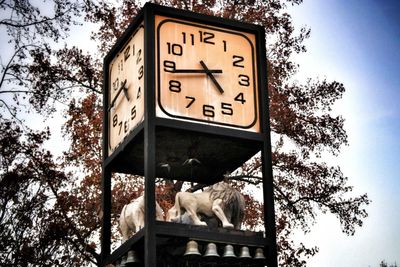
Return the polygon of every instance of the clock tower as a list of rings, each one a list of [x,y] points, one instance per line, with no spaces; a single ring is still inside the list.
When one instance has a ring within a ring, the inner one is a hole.
[[[165,247],[172,243],[178,247],[190,240],[200,242],[213,242],[219,244],[250,247],[251,252],[261,248],[266,252],[266,264],[270,267],[277,267],[276,239],[268,105],[265,48],[265,33],[263,27],[147,3],[104,59],[104,110],[102,202],[104,214],[102,228],[102,265],[114,263],[130,249],[134,248],[142,253],[145,266],[158,266],[158,261],[166,252]],[[155,184],[156,178],[211,184],[221,181],[226,173],[232,172],[257,153],[261,153],[262,165],[261,170],[263,178],[262,189],[264,200],[264,233],[221,229],[210,229],[155,220]],[[124,173],[145,176],[145,227],[115,251],[110,254],[111,226],[111,173]],[[195,159],[201,164],[193,165],[184,164],[189,159]]]

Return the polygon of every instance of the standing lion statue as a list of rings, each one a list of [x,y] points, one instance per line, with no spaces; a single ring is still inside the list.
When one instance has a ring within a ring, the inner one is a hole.
[[[220,182],[207,188],[203,192],[197,193],[183,192],[179,192],[176,194],[174,206],[167,212],[167,221],[178,222],[182,221],[182,217],[188,216],[193,225],[202,225],[207,226],[206,222],[200,220],[199,214],[208,217],[217,217],[222,224],[222,228],[233,228],[239,230],[244,216],[245,201],[243,195],[225,182]]]
[[[145,206],[144,199],[144,194],[123,207],[119,220],[119,228],[121,232],[122,236],[122,241],[124,242],[129,239],[131,233],[137,233],[140,229],[144,227]],[[156,220],[163,221],[163,212],[159,204],[156,201]]]

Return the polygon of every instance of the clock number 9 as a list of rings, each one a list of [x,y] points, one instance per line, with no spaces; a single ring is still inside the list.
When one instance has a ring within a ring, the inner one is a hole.
[[[176,68],[176,63],[172,61],[164,60],[164,71],[167,72],[174,72]]]

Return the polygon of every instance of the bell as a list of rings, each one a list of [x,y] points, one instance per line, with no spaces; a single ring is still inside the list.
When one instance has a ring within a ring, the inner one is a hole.
[[[122,267],[126,267],[126,263],[127,257],[125,254],[124,257],[123,255],[119,266]]]
[[[228,244],[228,245],[225,246],[224,251],[223,257],[226,258],[233,258],[237,256],[235,255],[233,246]]]
[[[204,256],[205,257],[220,257],[217,251],[217,247],[215,243],[208,243],[206,249]]]
[[[257,248],[255,252],[255,254],[254,259],[258,260],[262,260],[266,259],[264,255],[263,250],[262,248]]]
[[[195,255],[201,255],[198,249],[198,245],[196,241],[191,240],[191,241],[188,242],[186,248],[186,252],[185,250],[184,256]]]
[[[134,265],[135,263],[139,263],[140,261],[138,257],[137,256],[136,251],[133,250],[129,250],[127,254],[127,256],[125,264],[128,266]]]
[[[239,258],[243,259],[247,259],[251,258],[250,251],[249,253],[249,248],[245,246],[244,245],[241,249],[240,253]]]

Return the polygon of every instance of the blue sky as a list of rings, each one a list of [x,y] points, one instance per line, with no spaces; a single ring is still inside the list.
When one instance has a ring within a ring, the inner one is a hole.
[[[346,120],[345,126],[349,136],[349,146],[343,148],[339,157],[330,161],[334,164],[339,164],[358,194],[366,192],[373,201],[367,209],[369,213],[363,227],[358,229],[354,236],[349,237],[341,232],[338,220],[331,215],[322,215],[311,233],[300,240],[310,245],[317,244],[320,248],[318,255],[311,259],[309,266],[316,267],[378,266],[381,260],[400,265],[400,178],[400,102],[400,0],[305,0],[303,4],[290,10],[295,22],[296,27],[307,25],[311,28],[311,38],[306,42],[308,52],[296,58],[301,70],[297,78],[301,80],[307,77],[318,77],[322,79],[335,80],[344,83],[347,92],[335,107],[335,113],[343,115]]]

